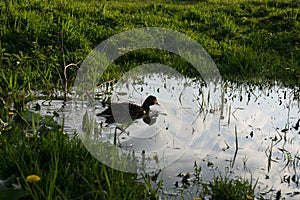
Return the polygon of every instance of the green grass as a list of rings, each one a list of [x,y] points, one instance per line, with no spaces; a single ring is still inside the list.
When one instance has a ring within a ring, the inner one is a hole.
[[[6,190],[7,196],[11,193],[36,199],[97,199],[113,199],[157,197],[155,191],[148,193],[147,186],[136,182],[136,175],[124,173],[105,167],[90,155],[78,139],[65,137],[59,127],[49,119],[42,119],[37,116],[26,116],[26,103],[34,98],[36,92],[41,92],[51,99],[55,98],[52,91],[62,89],[66,82],[71,86],[76,74],[77,67],[69,67],[64,77],[64,68],[69,64],[81,63],[93,48],[111,36],[129,29],[143,27],[161,27],[179,31],[195,40],[206,49],[216,63],[224,80],[254,84],[273,83],[277,81],[292,87],[300,87],[300,2],[295,0],[285,0],[223,1],[217,0],[195,1],[120,1],[72,0],[64,1],[19,0],[13,1],[5,0],[0,2],[0,86],[0,120],[8,124],[0,125],[0,180],[6,180],[7,188],[12,188],[11,182],[21,186],[20,192]],[[102,77],[101,81],[118,79],[127,71],[140,64],[152,62],[158,62],[171,66],[184,75],[194,77],[198,75],[191,65],[178,56],[165,51],[155,50],[139,50],[122,56],[110,66]],[[224,186],[243,188],[243,182],[237,182],[226,179],[217,179],[210,187],[214,194],[224,190]],[[42,179],[38,184],[30,184],[25,181],[26,175],[37,173]],[[46,133],[39,137],[38,131]],[[26,138],[28,132],[34,135]]]
[[[205,184],[203,184],[205,196],[209,196],[212,199],[233,200],[250,199],[254,199],[254,194],[255,184],[253,187],[252,183],[247,180],[232,179],[228,177],[225,177],[219,176],[209,183]]]
[[[197,165],[196,160],[194,163],[194,172],[191,176],[190,173],[177,175],[182,178],[181,182],[182,186],[178,188],[179,183],[177,181],[176,186],[179,190],[177,193],[182,195],[183,200],[184,198],[184,192],[183,188],[187,189],[189,193],[190,192],[189,188],[193,190],[192,195],[195,199],[203,199],[234,200],[239,200],[243,199],[248,200],[253,200],[254,198],[263,200],[265,198],[256,192],[256,188],[259,180],[254,181],[251,176],[250,180],[244,178],[238,177],[233,177],[234,173],[230,172],[230,169],[226,167],[225,169],[213,178],[210,181],[206,182],[202,180],[202,175],[201,166]],[[185,177],[191,178],[187,180]]]
[[[49,122],[45,123],[41,121],[40,123],[34,122],[35,126],[23,124],[23,127],[16,123],[12,122],[5,129],[0,136],[0,155],[1,159],[0,168],[0,180],[6,180],[7,184],[0,184],[0,197],[12,190],[16,188],[14,195],[18,195],[18,192],[27,191],[24,195],[26,199],[145,199],[150,196],[157,196],[154,192],[150,193],[145,185],[136,181],[137,174],[121,172],[107,167],[93,157],[86,149],[79,138],[75,136],[71,137],[64,134],[61,130],[60,126],[55,126]],[[40,176],[41,180],[36,183],[30,183],[26,181],[26,177],[33,174]],[[30,135],[24,138],[24,130],[28,132],[32,131]],[[48,131],[44,129],[47,126]]]
[[[60,126],[52,120],[50,116],[42,118],[40,115],[27,111],[21,114],[21,119],[16,119],[17,117],[11,114],[9,123],[2,130],[0,136],[0,199],[55,199],[158,199],[158,191],[162,190],[163,182],[159,181],[157,186],[152,185],[150,176],[144,177],[144,182],[137,182],[137,174],[133,173],[127,173],[110,168],[104,165],[93,157],[86,149],[82,142],[76,135],[72,136],[65,135],[62,131]],[[256,185],[250,181],[233,178],[226,176],[218,176],[212,181],[207,183],[202,181],[201,174],[201,169],[195,162],[194,167],[195,168],[193,185],[200,189],[199,196],[203,198],[221,199],[245,199],[247,195],[254,198],[254,190]],[[38,175],[42,180],[33,183],[26,180],[28,175]]]
[[[70,1],[7,1],[1,1],[1,37],[0,50],[1,74],[0,79],[7,89],[1,92],[5,94],[14,89],[39,89],[47,91],[60,86],[59,79],[63,67],[62,48],[64,49],[66,63],[77,63],[84,60],[90,51],[103,40],[117,33],[133,28],[149,26],[166,28],[179,31],[199,42],[215,60],[223,77],[228,80],[261,82],[278,80],[290,84],[299,84],[299,44],[300,40],[299,9],[299,2],[286,0],[276,1],[259,0],[253,1],[217,1],[213,0],[196,3],[175,1],[150,2],[121,2],[111,1],[107,2],[70,0]],[[145,52],[145,56],[134,57],[129,55],[112,65],[109,74],[104,77],[108,79],[114,78],[118,79],[123,73],[137,64],[159,60],[163,62],[172,55],[155,52]],[[195,76],[195,72],[191,73],[186,69],[191,67],[183,61],[179,62],[166,62],[186,75]],[[70,76],[77,70],[71,68],[68,72]],[[8,79],[12,79],[12,85]]]

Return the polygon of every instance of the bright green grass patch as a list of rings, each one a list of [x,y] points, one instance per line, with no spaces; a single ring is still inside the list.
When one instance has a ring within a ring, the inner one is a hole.
[[[299,11],[299,1],[267,1],[259,0],[250,2],[246,1],[210,1],[194,3],[177,1],[173,2],[118,2],[78,1],[71,1],[5,1],[1,3],[2,28],[1,33],[1,42],[0,46],[2,70],[6,73],[7,68],[11,69],[13,74],[25,73],[29,80],[35,81],[36,88],[51,88],[59,86],[59,70],[63,65],[61,48],[65,50],[66,63],[77,63],[83,60],[91,50],[103,40],[117,33],[133,28],[149,26],[154,27],[162,27],[183,32],[200,43],[211,55],[217,64],[223,76],[230,80],[248,80],[258,76],[263,79],[280,80],[284,82],[297,83],[299,76],[299,42],[300,38]],[[30,88],[35,88],[27,82],[23,87]],[[157,54],[163,59],[164,54]],[[28,74],[34,74],[35,79]],[[188,68],[182,64],[181,68]]]

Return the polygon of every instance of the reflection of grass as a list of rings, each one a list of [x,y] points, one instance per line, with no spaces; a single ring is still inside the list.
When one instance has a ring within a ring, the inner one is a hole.
[[[235,129],[235,145],[236,143],[235,147],[235,151],[232,162],[231,163],[231,167],[232,169],[235,163],[236,158],[238,151],[239,148],[238,143],[237,128],[236,126]]]

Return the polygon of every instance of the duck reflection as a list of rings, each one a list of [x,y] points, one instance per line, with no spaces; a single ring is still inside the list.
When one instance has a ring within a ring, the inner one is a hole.
[[[142,118],[145,124],[151,125],[155,123],[158,116],[158,113],[153,114],[151,113],[150,115],[150,106],[157,105],[159,105],[156,97],[151,95],[145,99],[145,100],[141,106],[131,103],[116,103],[108,104],[108,108],[106,109],[102,112],[97,114],[97,116],[100,116],[106,118],[106,119],[105,123],[109,123],[108,124],[117,122],[120,123],[132,122],[134,120]]]

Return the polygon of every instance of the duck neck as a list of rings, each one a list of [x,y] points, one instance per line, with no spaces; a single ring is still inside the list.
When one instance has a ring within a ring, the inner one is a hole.
[[[150,105],[146,102],[144,102],[142,106],[143,110],[147,113],[149,113],[150,109]]]

